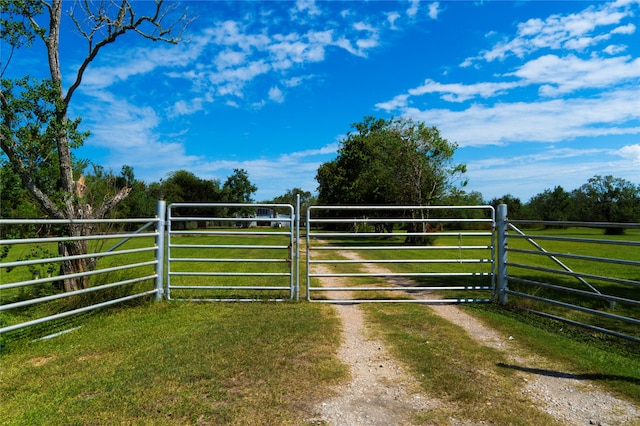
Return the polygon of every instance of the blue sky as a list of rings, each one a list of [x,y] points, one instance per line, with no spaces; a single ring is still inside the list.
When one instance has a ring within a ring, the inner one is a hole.
[[[254,198],[261,202],[296,186],[314,192],[317,185],[314,178],[319,164],[335,158],[340,139],[365,116],[412,118],[438,127],[445,138],[460,145],[454,159],[468,165],[468,191],[480,191],[487,200],[509,193],[524,200],[558,184],[571,191],[595,175],[614,175],[640,184],[640,2],[522,1],[439,1],[350,1],[244,2],[201,1],[183,3],[195,19],[184,34],[185,42],[177,45],[154,43],[132,36],[106,47],[89,69],[72,105],[71,114],[83,117],[83,127],[93,133],[77,154],[118,172],[123,164],[133,166],[137,179],[154,182],[181,168],[202,177],[224,180],[236,168],[246,169],[258,190]],[[68,84],[87,47],[68,26],[62,36],[63,77]],[[16,74],[45,60],[35,49],[23,52],[11,64]]]

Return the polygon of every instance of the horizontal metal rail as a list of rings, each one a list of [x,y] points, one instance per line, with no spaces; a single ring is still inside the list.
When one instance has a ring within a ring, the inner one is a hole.
[[[430,272],[408,273],[395,273],[391,272],[385,273],[363,273],[353,272],[351,273],[309,273],[309,277],[445,277],[449,276],[464,277],[462,276],[471,277],[469,276],[478,277],[492,276],[492,273],[488,272]]]
[[[492,286],[468,286],[462,285],[460,286],[412,286],[390,287],[317,287],[312,289],[312,291],[322,292],[329,291],[400,291],[404,292],[409,291],[421,291],[444,290],[480,290],[484,291],[488,290],[492,290]]]
[[[640,261],[606,258],[592,256],[578,255],[569,253],[553,252],[543,252],[531,250],[512,248],[508,248],[507,252],[519,253],[531,255],[548,257],[549,256],[555,256],[555,257],[572,259],[589,261],[630,266],[640,266]]]
[[[633,246],[640,247],[640,241],[614,240],[597,239],[585,238],[561,237],[537,235],[533,238],[536,240],[557,241],[577,243],[588,243],[608,245]],[[531,236],[515,235],[509,234],[509,239],[521,238],[524,239],[532,238]]]
[[[600,327],[572,320],[562,317],[543,312],[538,311],[531,309],[527,309],[526,311],[543,317],[558,321],[575,326],[581,327],[587,329],[601,333],[632,341],[640,344],[640,338],[621,333]]]
[[[635,286],[640,286],[640,281],[631,280],[585,273],[580,273],[561,270],[547,268],[538,266],[528,265],[517,263],[508,262],[505,264],[509,267],[513,267],[550,273],[568,276],[588,278],[602,281]]]
[[[632,318],[614,314],[607,312],[577,305],[552,299],[542,297],[526,293],[511,290],[507,290],[508,293],[514,295],[534,300],[541,301],[555,305],[587,313],[598,316],[638,325],[640,325],[640,319]]]
[[[370,259],[366,260],[310,260],[309,264],[400,264],[404,263],[419,264],[425,264],[454,263],[458,264],[465,263],[493,263],[492,259]]]
[[[604,300],[610,302],[618,302],[627,304],[640,306],[640,300],[630,299],[606,294],[600,293],[595,293],[583,290],[562,286],[547,283],[518,277],[509,276],[509,281],[518,282],[535,286],[583,296],[590,298]]]
[[[403,237],[410,236],[433,237],[450,236],[454,237],[469,236],[493,236],[493,232],[468,232],[409,232],[395,233],[373,232],[337,232],[315,233],[311,232],[307,235],[312,238],[317,237],[321,238],[321,239],[333,237],[348,238],[358,238],[381,237]]]
[[[126,280],[89,288],[47,296],[6,304],[0,304],[0,311],[4,311],[16,308],[23,307],[35,304],[56,300],[89,293],[107,289],[132,284],[157,278],[156,274],[147,276]]]
[[[640,228],[640,223],[609,222],[595,222],[573,221],[554,221],[530,220],[518,219],[520,220],[509,220],[509,223],[514,224],[526,224],[550,226],[575,227],[596,228],[600,229],[605,228],[618,228],[635,229]]]
[[[490,250],[494,247],[490,245],[482,246],[439,246],[416,246],[412,245],[402,246],[395,246],[391,245],[387,246],[338,246],[325,245],[321,246],[315,246],[308,248],[312,251],[319,250],[347,250],[351,251],[370,250],[380,250],[382,247],[385,250],[423,250],[427,251],[438,250]]]
[[[356,223],[422,223],[426,224],[435,222],[440,223],[458,223],[462,221],[470,223],[487,223],[492,224],[492,218],[476,219],[442,218],[386,218],[382,217],[364,218],[355,217],[353,218],[342,218],[338,219],[334,218],[314,218],[313,223],[349,223],[347,224]]]
[[[287,263],[292,261],[289,259],[277,259],[245,258],[240,259],[220,258],[176,258],[172,257],[168,259],[172,262],[191,262],[206,263],[210,262],[227,263]]]
[[[470,303],[491,303],[493,299],[489,298],[480,299],[478,298],[447,298],[443,299],[334,299],[328,300],[318,299],[314,299],[313,302],[318,303],[327,303],[340,305],[344,304],[381,303],[413,303],[434,305],[438,305]]]
[[[84,240],[89,241],[96,240],[113,239],[132,238],[157,237],[157,232],[147,232],[149,233],[131,234],[102,234],[83,236],[73,236],[53,237],[37,238],[15,239],[8,239],[0,240],[0,245],[32,244],[40,244],[52,242],[59,242],[80,241]]]
[[[78,314],[110,306],[128,301],[158,293],[158,289],[154,289],[145,292],[107,301],[93,305],[68,311],[61,313],[44,317],[34,320],[29,321],[0,328],[0,334],[39,324],[50,321],[64,318]]]
[[[152,261],[142,262],[94,270],[82,272],[55,276],[31,280],[4,284],[0,285],[0,290],[22,287],[30,285],[54,282],[66,279],[83,277],[87,276],[91,276],[128,269],[131,269],[146,266],[156,265],[158,261],[153,259]]]
[[[273,291],[277,290],[280,291],[285,290],[289,290],[289,286],[254,286],[250,288],[243,286],[230,286],[226,285],[218,286],[197,286],[181,285],[171,287],[174,289],[202,290],[248,290],[269,291]]]
[[[314,299],[311,294],[329,292],[382,292],[397,291],[402,292],[439,290],[456,291],[494,291],[493,237],[494,211],[491,206],[465,206],[451,208],[447,206],[311,206],[307,211],[307,299],[311,301],[342,303],[360,303],[364,301],[397,301],[377,298],[343,301],[339,299]],[[474,285],[464,284],[456,285],[424,286],[417,282],[413,285],[394,285],[390,282],[375,286],[357,286],[349,285],[350,280],[372,277],[393,279],[402,278],[409,280],[422,277],[463,278],[468,281],[469,277],[490,280],[491,285]],[[458,245],[428,245],[381,243],[370,245],[367,241],[377,238],[388,239],[414,237],[429,239],[438,238],[457,238]],[[351,229],[356,224],[402,224],[413,227],[399,232],[383,232],[379,229],[372,232]],[[333,277],[346,278],[344,286],[315,286],[310,282],[312,278],[324,279]],[[416,265],[411,271],[366,269],[368,265]],[[407,212],[426,211],[445,211],[452,214],[447,218],[436,217],[413,217]],[[484,210],[487,217],[467,219],[459,216],[466,210]],[[439,259],[427,256],[437,250],[455,251],[459,256]],[[465,269],[449,272],[439,271],[438,266],[446,264],[465,265]],[[440,226],[463,223],[481,229],[449,230]],[[334,272],[313,269],[324,265],[343,266],[342,270]],[[438,223],[438,231],[424,229],[420,232],[421,224]],[[463,301],[486,301],[492,298],[480,299],[474,298],[447,299],[452,303]],[[487,252],[486,257],[473,258],[472,250]],[[357,252],[357,258],[344,259],[344,252]],[[328,259],[321,254],[335,253],[342,259]],[[487,238],[487,245],[478,245],[478,238]],[[411,258],[389,254],[406,252]],[[412,299],[413,302],[428,303],[432,300]],[[340,225],[349,230],[341,231],[334,230]],[[345,241],[347,245],[336,244],[335,240]],[[384,255],[375,256],[374,252],[384,252]],[[466,272],[475,267],[483,270]],[[327,216],[315,217],[322,214]]]
[[[201,276],[199,277],[207,276],[212,277],[217,276],[221,277],[222,276],[268,276],[272,277],[279,276],[283,276],[287,277],[291,274],[287,272],[279,273],[275,272],[271,273],[267,272],[253,272],[255,273],[247,272],[177,272],[173,271],[168,273],[171,276]],[[255,289],[252,287],[243,287],[246,289]],[[177,288],[177,286],[172,286],[172,288]]]
[[[125,254],[131,254],[158,250],[156,247],[146,247],[144,248],[130,249],[113,252],[89,253],[91,254],[64,256],[40,259],[17,261],[2,263],[0,263],[0,268],[12,268],[21,266],[25,266],[41,264],[56,263],[78,259],[99,258],[110,256],[115,256]]]
[[[138,223],[157,222],[159,218],[132,218],[130,219],[0,219],[0,225],[9,224],[15,225],[28,224],[88,224],[95,223],[99,224],[104,223],[119,223],[123,224]]]
[[[245,237],[254,236],[287,236],[291,233],[286,232],[282,232],[276,231],[272,232],[266,231],[261,232],[259,231],[255,231],[250,233],[246,231],[200,231],[196,230],[188,231],[175,231],[171,230],[172,235],[195,236],[223,236],[221,235],[230,236],[247,236]]]
[[[287,249],[290,247],[287,245],[253,245],[249,244],[245,245],[236,245],[204,244],[200,245],[194,244],[178,244],[172,243],[167,247],[172,248],[184,248],[207,249],[221,249],[219,248],[228,249],[256,250],[261,249]]]

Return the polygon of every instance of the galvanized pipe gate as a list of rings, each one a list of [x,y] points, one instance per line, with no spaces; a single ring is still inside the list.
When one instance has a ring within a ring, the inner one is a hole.
[[[298,289],[295,235],[296,231],[294,206],[284,204],[194,203],[172,203],[167,210],[167,233],[168,237],[166,295],[168,299],[203,301],[226,301],[275,300],[293,299],[297,297]]]
[[[306,254],[307,260],[307,299],[311,301],[337,303],[376,302],[409,302],[432,303],[487,302],[492,300],[495,292],[494,267],[494,232],[495,214],[492,206],[311,206],[307,212]]]
[[[310,301],[325,302],[406,301],[438,303],[491,301],[495,293],[494,264],[494,232],[495,214],[492,206],[313,206],[308,208],[306,218],[306,298]],[[288,204],[266,204],[174,203],[167,207],[167,267],[165,291],[167,298],[199,301],[228,300],[275,300],[298,299],[300,295],[300,251],[301,243],[299,198],[295,207]],[[442,290],[451,293],[450,297],[442,297]]]

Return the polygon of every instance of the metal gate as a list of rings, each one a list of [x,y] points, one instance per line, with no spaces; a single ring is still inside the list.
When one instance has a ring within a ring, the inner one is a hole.
[[[294,239],[296,227],[296,216],[293,206],[287,204],[191,203],[172,203],[167,210],[167,228],[168,241],[166,295],[168,299],[203,301],[215,301],[284,300],[298,297],[297,276],[297,245]]]
[[[435,303],[488,302],[495,296],[494,246],[495,210],[490,206],[313,206],[307,210],[306,227],[306,296],[309,301],[339,303],[374,302],[412,302]]]

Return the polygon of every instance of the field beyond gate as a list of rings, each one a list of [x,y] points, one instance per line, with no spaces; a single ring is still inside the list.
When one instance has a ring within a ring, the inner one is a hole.
[[[407,301],[429,303],[487,302],[492,300],[495,293],[494,262],[494,235],[495,213],[491,206],[313,206],[308,209],[306,222],[307,300],[338,303]],[[384,267],[393,265],[393,272]],[[343,282],[334,278],[347,278]],[[317,279],[322,279],[325,284],[320,284]],[[416,296],[409,299],[408,294]]]
[[[167,224],[168,235],[167,280],[166,288],[167,298],[198,301],[225,301],[276,300],[293,299],[298,293],[296,275],[297,271],[295,233],[295,214],[293,206],[280,204],[199,204],[175,203],[168,206]]]

